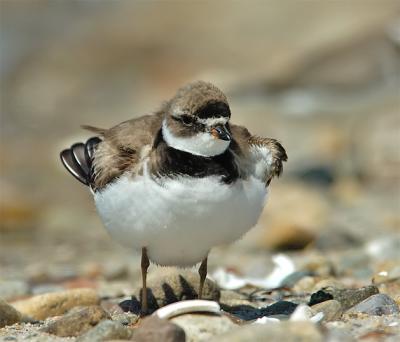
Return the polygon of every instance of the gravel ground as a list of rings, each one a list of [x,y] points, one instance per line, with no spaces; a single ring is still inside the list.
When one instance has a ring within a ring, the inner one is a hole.
[[[301,3],[294,5],[275,3],[247,5],[237,2],[231,6],[222,1],[215,7],[204,1],[195,7],[169,2],[159,7],[138,2],[58,2],[51,5],[44,1],[14,3],[1,1],[1,66],[0,255],[0,341],[94,341],[117,340],[152,341],[302,341],[398,341],[400,337],[400,153],[399,77],[400,73],[398,4],[394,2]],[[209,274],[204,298],[220,305],[220,312],[197,312],[195,306],[187,313],[166,319],[157,317],[161,307],[197,297],[198,277],[196,269],[149,267],[150,308],[154,315],[139,316],[140,276],[140,257],[110,240],[96,214],[90,193],[68,176],[59,163],[58,151],[76,141],[88,137],[79,131],[79,124],[93,124],[105,127],[152,110],[184,82],[200,78],[214,82],[229,95],[233,122],[245,125],[255,134],[279,138],[290,156],[282,177],[271,184],[271,196],[256,228],[235,244],[215,248],[209,256]]]

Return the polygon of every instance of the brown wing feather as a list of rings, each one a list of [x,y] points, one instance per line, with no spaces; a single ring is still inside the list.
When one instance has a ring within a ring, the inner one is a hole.
[[[273,161],[270,170],[270,176],[269,181],[273,177],[277,176],[278,178],[282,174],[283,168],[283,162],[286,162],[288,158],[285,150],[279,141],[275,139],[271,138],[266,138],[255,136],[251,136],[248,142],[250,146],[266,147],[272,154]]]
[[[104,129],[88,125],[81,125],[81,128],[92,132],[102,136],[106,133],[107,129]]]
[[[94,171],[95,175],[94,184],[96,189],[100,189],[126,171],[131,171],[133,174],[139,171],[138,168],[142,153],[145,146],[151,147],[154,140],[161,127],[162,119],[162,112],[152,115],[148,115],[127,121],[121,123],[108,130],[103,133],[103,141],[97,147],[94,156]]]
[[[281,175],[283,168],[283,162],[287,162],[287,154],[280,142],[275,139],[269,138],[264,138],[252,135],[245,127],[236,125],[231,125],[232,134],[236,145],[233,146],[233,150],[238,154],[238,162],[243,170],[244,170],[248,173],[254,166],[254,162],[252,152],[252,147],[265,147],[272,155],[272,164],[268,168],[268,172],[266,173],[264,181],[268,185],[272,178],[276,176],[278,177]]]
[[[101,141],[98,137],[94,137],[87,140],[86,144],[80,143],[75,143],[68,149],[63,150],[60,154],[61,161],[66,169],[78,180],[82,183],[86,185],[92,185],[93,174],[92,163],[92,158],[93,152],[97,145]]]

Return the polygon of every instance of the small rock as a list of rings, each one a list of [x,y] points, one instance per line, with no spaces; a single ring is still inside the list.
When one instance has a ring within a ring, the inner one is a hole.
[[[0,328],[4,327],[8,325],[12,325],[13,324],[21,321],[21,314],[13,307],[4,301],[4,300],[0,299]]]
[[[329,300],[334,299],[338,301],[341,305],[344,311],[345,311],[367,298],[379,292],[376,286],[371,285],[358,289],[340,289],[329,287],[322,289],[312,294],[310,300],[309,305],[312,306],[319,303]]]
[[[109,318],[109,316],[105,310],[99,306],[90,306],[88,307],[80,308],[76,310],[73,310],[60,318],[41,329],[41,331],[45,332],[62,337],[73,336],[78,336],[87,331],[104,319]]]
[[[178,325],[184,329],[186,336],[188,342],[193,341],[209,341],[213,336],[218,336],[231,330],[236,326],[230,319],[225,316],[214,315],[196,314],[188,314],[176,317],[171,320],[173,323]]]
[[[400,266],[396,266],[396,267],[389,268],[388,270],[381,271],[374,274],[372,281],[374,285],[382,284],[390,282],[396,282],[400,281]]]
[[[123,313],[116,313],[111,316],[113,321],[116,321],[122,324],[123,325],[131,325],[136,323],[139,319],[139,315],[135,314],[131,312],[125,312]]]
[[[333,275],[335,275],[335,266],[331,260],[330,260],[326,257],[322,256],[312,255],[311,257],[307,258],[306,259],[303,265],[301,265],[301,269],[310,271],[310,272],[321,277],[329,277]]]
[[[289,224],[285,223],[278,226],[273,226],[273,228],[268,230],[268,234],[265,240],[265,244],[268,249],[273,250],[298,250],[304,248],[314,241],[315,237],[315,233],[306,228],[305,228],[294,223]]]
[[[260,226],[267,223],[269,229],[261,230],[256,242],[259,246],[273,250],[282,250],[301,249],[308,245],[314,241],[321,227],[325,224],[330,208],[326,199],[322,196],[320,192],[298,182],[292,182],[285,184],[278,184],[280,197],[279,201],[271,201],[263,212],[259,221]],[[290,215],[287,215],[287,208],[291,208]]]
[[[154,274],[149,275],[147,283],[148,289],[148,299],[149,313],[153,312],[159,308],[169,304],[183,300],[194,299],[198,298],[199,275],[190,271],[171,269],[160,269]],[[207,300],[219,301],[220,295],[220,291],[218,285],[212,280],[207,278],[204,285],[202,299]],[[141,285],[139,285],[134,292],[132,301],[126,301],[120,304],[126,310],[134,312],[140,310],[140,301]]]
[[[134,340],[142,342],[156,342],[160,341],[171,342],[185,342],[185,331],[178,325],[172,323],[167,320],[161,319],[155,316],[151,316],[144,319],[141,323],[140,327],[135,330],[134,335]]]
[[[316,292],[325,288],[332,287],[338,289],[345,289],[345,286],[339,281],[333,278],[329,278],[321,280],[320,281],[316,283],[312,290],[312,292]]]
[[[97,326],[88,331],[84,334],[77,338],[76,342],[84,342],[101,341],[112,340],[112,339],[119,340],[117,339],[125,340],[129,340],[133,334],[133,330],[126,327],[117,322],[114,322],[110,320],[105,320],[100,322]]]
[[[306,276],[301,279],[294,285],[292,289],[294,293],[301,294],[305,293],[309,293],[313,292],[313,289],[315,285],[317,282],[317,278],[309,276]]]
[[[310,322],[300,321],[302,322],[285,321],[277,324],[273,323],[265,324],[259,324],[249,325],[238,328],[211,340],[215,342],[243,342],[247,341],[258,342],[267,341],[278,342],[282,341],[289,342],[323,342],[323,337],[316,325]]]
[[[76,306],[95,305],[99,304],[100,300],[95,290],[91,289],[74,289],[71,290],[40,295],[35,296],[31,298],[13,303],[13,306],[22,313],[34,318],[40,320],[53,316],[61,315]]]
[[[239,292],[232,290],[221,290],[221,294],[220,299],[219,301],[221,305],[229,306],[246,305],[255,305],[255,304],[249,301],[249,296]]]
[[[27,295],[29,292],[29,288],[28,284],[24,281],[14,280],[3,280],[1,281],[0,282],[0,298],[2,298],[5,300],[10,300],[19,297]]]
[[[320,321],[322,318],[322,314],[316,314],[316,312],[307,305],[303,304],[301,304],[296,307],[295,311],[291,314],[289,320],[292,321],[313,321],[311,322]]]
[[[333,321],[337,320],[341,317],[342,313],[342,309],[341,305],[338,301],[334,300],[328,300],[312,306],[312,309],[317,313],[322,312],[324,316],[323,315],[323,320],[326,321]]]
[[[375,294],[366,299],[349,310],[347,311],[350,313],[358,313],[356,312],[365,313],[371,315],[376,315],[376,316],[396,314],[400,312],[399,307],[395,301],[392,298],[385,294]]]

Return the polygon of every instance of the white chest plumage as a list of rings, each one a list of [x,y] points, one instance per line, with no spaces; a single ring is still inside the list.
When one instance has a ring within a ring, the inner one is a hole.
[[[102,190],[94,194],[96,206],[102,221],[112,237],[127,247],[139,250],[143,247],[147,247],[149,258],[154,262],[161,265],[191,266],[202,260],[213,246],[232,242],[238,239],[256,224],[264,206],[267,193],[265,186],[261,181],[253,177],[246,180],[238,179],[234,184],[222,184],[216,176],[201,178],[182,177],[176,178],[166,178],[156,182],[147,175],[133,177],[123,176]]]

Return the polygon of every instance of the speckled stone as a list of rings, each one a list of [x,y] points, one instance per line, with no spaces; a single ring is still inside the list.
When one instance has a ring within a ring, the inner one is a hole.
[[[88,306],[90,307],[85,307],[74,310],[61,317],[55,321],[50,323],[41,329],[42,331],[62,337],[73,336],[78,336],[85,332],[89,330],[96,325],[102,320],[110,317],[108,313],[104,309],[99,306]]]
[[[327,300],[334,299],[338,301],[341,305],[344,311],[359,303],[365,299],[379,292],[378,287],[371,285],[362,288],[356,289],[339,289],[331,287],[324,288],[312,294],[309,304],[311,306],[322,302]]]
[[[186,342],[195,341],[209,341],[212,337],[220,335],[229,331],[235,328],[236,326],[228,317],[216,315],[202,314],[186,314],[174,318],[170,321],[180,326],[185,331],[186,337]]]
[[[400,312],[399,307],[395,301],[392,298],[385,294],[377,294],[371,296],[347,311],[349,313],[356,313],[356,312],[369,314],[370,315],[378,315],[376,316],[396,314]]]
[[[133,330],[128,328],[117,322],[109,320],[104,320],[98,324],[98,325],[79,337],[76,341],[79,342],[105,341],[114,339],[115,340],[121,339],[122,340],[129,340],[133,334]]]
[[[72,308],[77,306],[94,305],[99,304],[100,300],[95,290],[91,289],[85,289],[76,289],[39,295],[33,297],[28,299],[15,302],[13,306],[22,313],[39,320],[54,316],[61,315],[65,313]]]
[[[0,299],[0,328],[5,327],[3,326],[11,325],[20,321],[21,319],[21,315],[14,307],[10,305],[6,302],[4,300]]]

